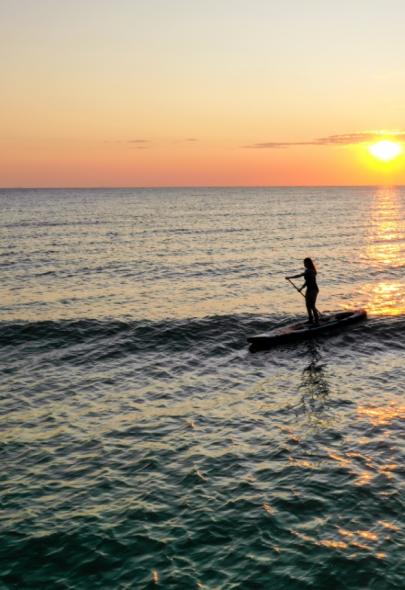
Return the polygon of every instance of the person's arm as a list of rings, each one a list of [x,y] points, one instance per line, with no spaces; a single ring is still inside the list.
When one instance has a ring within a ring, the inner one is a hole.
[[[299,278],[303,276],[304,276],[305,273],[301,273],[299,274],[290,276],[286,276],[285,279],[287,280],[292,279]]]

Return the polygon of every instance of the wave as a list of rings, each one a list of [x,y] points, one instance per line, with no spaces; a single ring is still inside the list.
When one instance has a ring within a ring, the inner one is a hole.
[[[147,349],[155,349],[163,347],[171,347],[175,349],[182,349],[201,342],[214,340],[227,342],[245,340],[246,334],[254,331],[272,328],[279,323],[275,317],[270,320],[251,316],[230,315],[226,316],[212,316],[201,319],[163,320],[159,321],[139,320],[102,320],[90,319],[47,321],[28,321],[0,322],[0,347],[19,346],[28,344],[49,346],[68,347],[78,344],[91,343],[95,344],[101,341],[114,341],[117,346],[121,344],[131,345],[132,348]]]
[[[93,348],[102,345],[103,349],[108,348],[111,354],[135,351],[154,351],[163,350],[180,351],[209,344],[223,348],[239,349],[246,346],[246,336],[265,332],[298,319],[285,316],[259,316],[244,314],[212,316],[202,318],[170,319],[158,321],[143,320],[110,320],[83,319],[77,320],[0,322],[0,348],[24,347],[27,352],[40,349],[70,348],[80,345]],[[405,316],[372,318],[354,328],[360,334],[362,342],[372,340],[379,344],[394,347],[405,348]]]

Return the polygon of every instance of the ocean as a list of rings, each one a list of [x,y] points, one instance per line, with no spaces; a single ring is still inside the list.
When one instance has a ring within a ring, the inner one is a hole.
[[[0,314],[0,454],[1,460],[0,589],[100,590],[161,588],[167,590],[382,590],[405,589],[405,187],[315,188],[50,189],[0,190]],[[365,307],[369,320],[339,333],[251,354],[245,338],[306,317],[304,300],[283,277],[301,272],[306,255],[317,264],[320,292],[317,305],[322,313]]]

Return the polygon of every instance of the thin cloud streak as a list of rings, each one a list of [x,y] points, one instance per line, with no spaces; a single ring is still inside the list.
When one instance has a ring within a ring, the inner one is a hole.
[[[142,150],[146,150],[150,148],[151,148],[151,142],[150,140],[142,139],[134,139],[132,140],[128,140],[124,143],[128,144],[130,147],[130,149]]]
[[[151,140],[147,139],[128,139],[124,140],[123,139],[119,140],[106,140],[103,142],[107,144],[122,145],[126,145],[130,147],[130,149],[149,149],[151,146]]]
[[[142,144],[142,145],[150,143],[150,140],[144,139],[130,139],[132,140],[128,140],[124,141],[124,143],[135,144]]]
[[[127,145],[131,146],[132,149],[148,149],[154,145],[158,145],[153,140],[141,138],[134,139],[129,139],[105,140],[104,143]],[[176,144],[183,143],[196,143],[200,140],[195,137],[186,137],[188,138],[174,140],[171,142],[168,140],[162,140],[163,144],[168,142]]]
[[[242,146],[247,149],[281,149],[296,146],[316,146],[351,145],[369,142],[384,138],[399,141],[405,141],[405,132],[401,131],[396,131],[394,132],[365,132],[335,135],[315,139],[310,141],[298,142],[265,142]]]
[[[197,138],[191,137],[187,137],[189,138],[179,139],[173,140],[172,143],[175,144],[195,143],[199,141]]]
[[[116,139],[118,140],[104,140],[104,143],[111,144],[130,144],[135,145],[144,146],[148,147],[151,143],[151,140],[147,139],[125,139],[127,140],[121,139],[122,140]]]

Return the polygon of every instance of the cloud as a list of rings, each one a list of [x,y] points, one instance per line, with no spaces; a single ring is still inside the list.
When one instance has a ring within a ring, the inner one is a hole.
[[[132,149],[147,149],[151,147],[151,140],[142,138],[142,139],[109,140],[105,140],[104,143],[111,144],[129,145]]]
[[[153,139],[153,140],[145,138],[122,139],[108,140],[104,140],[104,143],[111,144],[127,145],[132,149],[148,149],[159,145],[164,145],[169,143],[176,144],[195,143],[199,142],[199,139],[195,137],[186,137],[184,138],[175,140],[163,139],[157,140]]]
[[[110,140],[104,143],[111,143],[125,145],[129,146],[132,149],[148,149],[159,145],[164,145],[168,143],[177,144],[188,144],[195,143],[199,141],[199,139],[195,137],[187,137],[182,139],[172,140],[166,139],[154,140],[143,138],[124,139]]]
[[[189,138],[177,139],[172,141],[173,144],[179,144],[190,143],[194,143],[199,141],[197,138],[193,137],[187,137]]]
[[[361,133],[354,133],[338,135],[327,136],[327,137],[317,139],[313,141],[313,145],[350,145],[372,141],[376,138],[376,134],[369,132],[363,132]]]
[[[112,143],[115,143],[129,145],[131,149],[149,149],[151,146],[151,140],[145,139],[141,138],[143,139],[134,139],[120,140],[116,140]]]
[[[277,149],[300,145],[312,145],[314,142],[265,142],[263,143],[258,143],[244,146],[245,148],[250,149]]]
[[[351,145],[373,141],[384,138],[399,141],[405,141],[405,131],[393,131],[389,132],[379,131],[374,132],[361,132],[345,134],[335,135],[319,138],[310,141],[296,142],[264,142],[243,146],[248,149],[280,149],[295,146],[322,146],[345,145]]]
[[[135,144],[143,144],[150,143],[150,140],[144,139],[129,139],[131,140],[126,140],[126,143]]]

